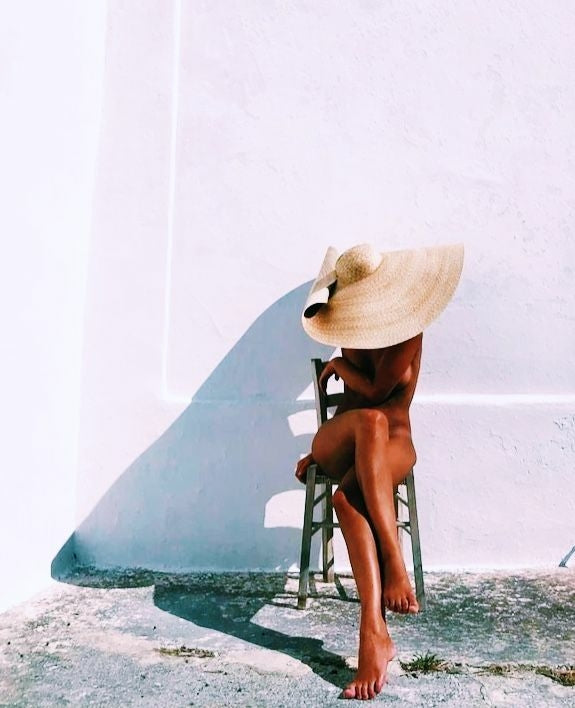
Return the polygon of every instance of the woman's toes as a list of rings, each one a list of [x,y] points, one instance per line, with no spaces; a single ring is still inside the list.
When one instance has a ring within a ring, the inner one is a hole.
[[[350,684],[352,685],[347,686],[342,693],[343,698],[350,699],[355,699],[356,695],[355,684]]]
[[[419,610],[419,605],[415,596],[413,594],[409,596],[408,601],[408,610],[407,608],[408,613],[417,613]]]
[[[361,699],[366,700],[368,699],[368,688],[366,683],[361,684],[361,693],[360,695]]]

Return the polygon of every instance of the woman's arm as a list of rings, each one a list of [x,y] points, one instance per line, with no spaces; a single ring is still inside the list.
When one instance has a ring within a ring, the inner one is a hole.
[[[367,392],[371,390],[371,382],[369,378],[346,359],[342,357],[336,357],[328,361],[321,373],[318,383],[325,393],[328,379],[333,375],[335,375],[336,380],[341,377],[347,387],[354,391],[367,397]]]
[[[375,363],[375,372],[372,380],[343,357],[336,357],[328,362],[320,377],[320,384],[325,391],[329,377],[335,375],[342,378],[347,387],[369,400],[377,403],[383,401],[394,389],[411,362],[420,344],[421,338],[421,333],[411,339],[384,349]]]

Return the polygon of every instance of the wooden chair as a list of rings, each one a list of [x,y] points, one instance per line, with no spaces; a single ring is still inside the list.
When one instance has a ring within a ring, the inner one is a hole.
[[[339,524],[334,521],[332,494],[333,481],[321,473],[319,466],[314,463],[307,468],[306,491],[301,549],[298,600],[298,609],[306,609],[310,572],[310,557],[312,537],[318,530],[322,531],[322,574],[324,582],[334,582],[333,528],[339,528]],[[418,521],[413,471],[413,468],[399,487],[405,487],[404,496],[397,486],[394,491],[394,498],[400,544],[402,543],[402,533],[408,533],[411,537],[411,542],[417,599],[421,610],[425,610],[425,597]],[[321,359],[311,359],[318,427],[328,419],[328,409],[341,404],[344,394],[324,394],[319,385],[319,377],[325,364]],[[314,509],[321,504],[321,516],[319,520],[314,520]],[[405,507],[408,512],[408,519],[403,521],[401,511]],[[316,486],[320,486],[320,493],[316,496]]]

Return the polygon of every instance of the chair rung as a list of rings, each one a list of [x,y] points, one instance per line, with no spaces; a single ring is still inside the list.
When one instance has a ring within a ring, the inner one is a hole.
[[[411,533],[411,527],[410,522],[406,521],[397,521],[396,524],[398,527],[402,528],[408,532]]]
[[[326,498],[327,494],[324,490],[324,492],[318,496],[314,498],[314,506],[316,505],[325,498]]]
[[[340,528],[340,524],[336,522],[312,522],[312,533],[314,533],[318,530],[322,528]]]
[[[395,497],[395,498],[405,506],[407,507],[408,505],[408,503],[398,492]]]

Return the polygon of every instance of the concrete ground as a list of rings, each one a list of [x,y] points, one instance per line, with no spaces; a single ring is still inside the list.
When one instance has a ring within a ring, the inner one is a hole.
[[[352,579],[341,578],[338,586],[316,583],[317,597],[311,598],[305,611],[296,610],[297,577],[284,574],[201,574],[179,575],[135,571],[121,572],[83,570],[52,584],[42,593],[0,615],[0,706],[208,706],[341,706],[340,690],[352,678],[357,648],[358,604]],[[389,682],[374,702],[404,706],[575,706],[575,686],[562,684],[575,682],[575,570],[564,568],[544,573],[426,573],[427,611],[417,616],[389,615],[389,625],[400,657],[390,665]],[[410,669],[406,662],[428,654]]]

